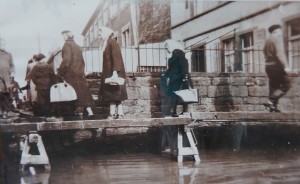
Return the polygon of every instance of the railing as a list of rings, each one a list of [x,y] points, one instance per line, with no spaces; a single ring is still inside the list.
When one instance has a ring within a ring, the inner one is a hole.
[[[191,72],[233,72],[256,73],[265,72],[265,58],[262,50],[253,48],[229,50],[204,48],[205,49],[196,49],[186,50],[186,57],[189,61]],[[171,55],[167,53],[165,48],[163,48],[161,44],[150,44],[148,45],[144,45],[137,47],[122,47],[121,50],[124,62],[126,72],[164,72],[167,68],[167,62]],[[85,69],[87,73],[92,72],[102,72],[102,51],[97,48],[83,48],[86,65]],[[299,73],[300,69],[300,50],[294,50],[292,51],[288,51],[288,61],[291,71],[294,72]]]
[[[128,46],[126,47],[121,47],[121,51],[125,67],[126,72],[164,72],[167,67],[167,62],[170,56],[167,52],[165,48],[162,47],[162,43],[157,43],[155,44],[140,45],[139,47]],[[102,52],[99,48],[83,47],[83,54],[86,66],[85,65],[85,69],[86,73],[95,72],[102,72],[102,61],[103,57]]]

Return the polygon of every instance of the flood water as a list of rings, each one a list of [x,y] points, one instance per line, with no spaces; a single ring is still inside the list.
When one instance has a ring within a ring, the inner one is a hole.
[[[220,183],[224,184],[241,183],[257,184],[282,183],[300,183],[300,161],[299,146],[291,146],[292,141],[287,144],[269,145],[266,140],[260,138],[261,142],[254,142],[264,146],[242,146],[240,151],[236,152],[230,146],[226,146],[210,148],[200,147],[199,149],[201,160],[200,164],[195,163],[191,157],[186,158],[182,164],[178,164],[175,158],[167,154],[163,155],[151,150],[143,149],[136,151],[127,151],[122,148],[121,151],[101,151],[94,149],[86,151],[86,145],[81,145],[74,148],[70,149],[64,154],[55,153],[50,151],[49,157],[51,164],[51,173],[45,173],[36,168],[36,175],[30,175],[21,176],[18,170],[18,160],[17,156],[10,155],[5,169],[4,178],[5,183],[11,184],[18,183],[31,183],[72,184],[104,184],[108,183],[117,184],[121,183],[136,184],[185,184]],[[110,145],[106,145],[102,150],[118,150]],[[94,146],[99,144],[93,143]]]

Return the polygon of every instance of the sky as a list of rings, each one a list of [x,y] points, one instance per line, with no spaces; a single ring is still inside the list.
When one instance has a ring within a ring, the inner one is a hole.
[[[16,71],[15,79],[21,86],[26,84],[24,79],[28,60],[35,54],[40,52],[47,56],[52,51],[63,46],[64,41],[60,33],[64,30],[71,30],[75,36],[75,42],[80,45],[83,45],[83,37],[81,34],[86,24],[101,0],[0,0],[0,37],[3,41],[2,44],[5,49],[12,54]]]

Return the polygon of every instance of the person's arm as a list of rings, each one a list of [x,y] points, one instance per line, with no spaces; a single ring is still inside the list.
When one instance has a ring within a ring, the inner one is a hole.
[[[112,66],[114,73],[119,73],[121,70],[123,62],[121,51],[120,47],[115,39],[112,39],[111,43],[110,47],[111,45],[111,53],[112,63],[113,61]]]
[[[62,61],[60,66],[57,70],[59,76],[62,77],[66,74],[68,70],[68,65],[69,67],[72,57],[72,49],[70,44],[66,43],[65,43],[62,50]]]
[[[288,71],[289,66],[286,55],[284,49],[284,45],[282,41],[277,41],[276,44],[276,49],[277,57],[281,62],[284,66],[286,71],[287,69]]]
[[[9,57],[10,71],[10,77],[14,77],[15,75],[15,65],[14,64],[12,55],[9,53]]]

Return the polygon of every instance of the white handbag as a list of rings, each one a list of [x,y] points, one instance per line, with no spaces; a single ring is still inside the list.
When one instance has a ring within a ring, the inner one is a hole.
[[[125,81],[125,79],[120,77],[116,77],[112,76],[113,77],[107,78],[105,80],[105,84],[114,85],[124,85]]]
[[[54,84],[50,89],[50,101],[53,102],[62,102],[73,101],[77,99],[77,95],[75,89],[69,84],[64,81],[63,83]]]
[[[197,89],[193,89],[189,88],[190,89],[186,89],[175,91],[174,92],[177,96],[181,98],[182,102],[189,103],[197,103],[199,102],[198,93]]]

